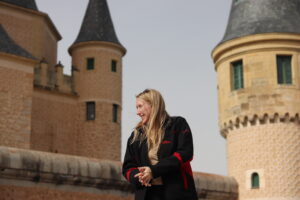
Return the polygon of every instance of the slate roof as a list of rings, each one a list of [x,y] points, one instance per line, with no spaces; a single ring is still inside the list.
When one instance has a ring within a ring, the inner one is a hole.
[[[0,25],[0,52],[2,52],[15,55],[24,57],[32,59],[37,59],[31,55],[31,54],[21,47],[14,42],[9,36],[1,24]]]
[[[221,43],[229,40],[245,36],[254,34],[267,33],[300,33],[300,0],[233,0],[232,3],[231,10],[226,31]]]
[[[38,10],[35,0],[0,0],[0,2],[5,2],[11,4],[12,4],[25,8],[31,9],[37,11],[38,11]]]
[[[82,23],[81,28],[76,40],[75,40],[74,44],[82,42],[93,41],[103,41],[110,42],[118,44],[122,46],[117,37],[114,28],[107,3],[107,1],[105,0],[90,0],[86,11],[84,19]]]

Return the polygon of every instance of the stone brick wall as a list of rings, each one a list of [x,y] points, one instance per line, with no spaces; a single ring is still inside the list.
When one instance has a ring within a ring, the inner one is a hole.
[[[251,126],[250,123],[248,125],[229,131],[227,138],[228,158],[228,165],[229,175],[235,177],[239,185],[239,199],[258,199],[262,198],[269,199],[300,199],[300,181],[299,177],[300,161],[300,127],[299,122],[283,122],[271,123],[268,121],[264,124],[259,124]],[[260,189],[251,189],[251,173],[255,172],[259,173],[260,179]]]
[[[32,95],[33,85],[32,87],[33,77],[33,69],[35,64],[31,60],[30,62],[25,60],[20,57],[9,55],[7,55],[0,53],[0,145],[23,148],[29,148],[30,144],[31,124],[31,115]]]
[[[33,93],[32,116],[32,125],[31,144],[31,148],[37,150],[66,154],[77,155],[78,148],[77,147],[77,141],[79,132],[78,127],[78,119],[79,117],[77,103],[77,97],[73,95],[69,95],[55,91],[49,91],[45,89],[35,88]]]

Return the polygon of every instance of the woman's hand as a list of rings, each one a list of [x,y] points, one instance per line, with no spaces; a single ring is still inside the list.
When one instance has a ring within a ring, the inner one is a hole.
[[[138,168],[140,172],[141,173],[139,173],[134,176],[139,178],[139,182],[143,185],[147,187],[151,186],[150,182],[152,179],[153,178],[151,169],[149,167],[145,166],[146,167],[140,167]]]

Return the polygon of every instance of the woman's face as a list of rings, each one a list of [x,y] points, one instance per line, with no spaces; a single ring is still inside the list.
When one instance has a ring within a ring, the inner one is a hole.
[[[151,105],[147,102],[142,99],[138,98],[137,97],[136,102],[137,115],[141,117],[141,120],[142,124],[146,124],[149,120],[151,112]]]

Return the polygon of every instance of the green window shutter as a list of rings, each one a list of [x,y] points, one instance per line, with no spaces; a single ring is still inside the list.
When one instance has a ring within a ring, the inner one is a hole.
[[[87,70],[93,70],[94,68],[94,60],[96,59],[92,58],[87,58]]]
[[[293,57],[289,56],[277,56],[277,76],[278,84],[292,84],[292,76],[291,59]]]
[[[232,75],[233,81],[232,79],[233,86],[233,90],[236,90],[244,88],[243,71],[243,64],[242,60],[234,62],[231,64],[232,68]]]
[[[113,105],[113,110],[112,114],[113,112],[112,120],[113,122],[117,122],[118,116],[118,105],[114,104]]]
[[[259,188],[260,186],[260,182],[258,172],[257,174],[256,172],[252,174],[251,177],[251,187],[254,188]]]
[[[86,119],[89,120],[95,120],[95,111],[96,107],[95,102],[86,102]]]
[[[111,71],[113,72],[117,72],[117,61],[116,60],[112,60],[111,65]]]

